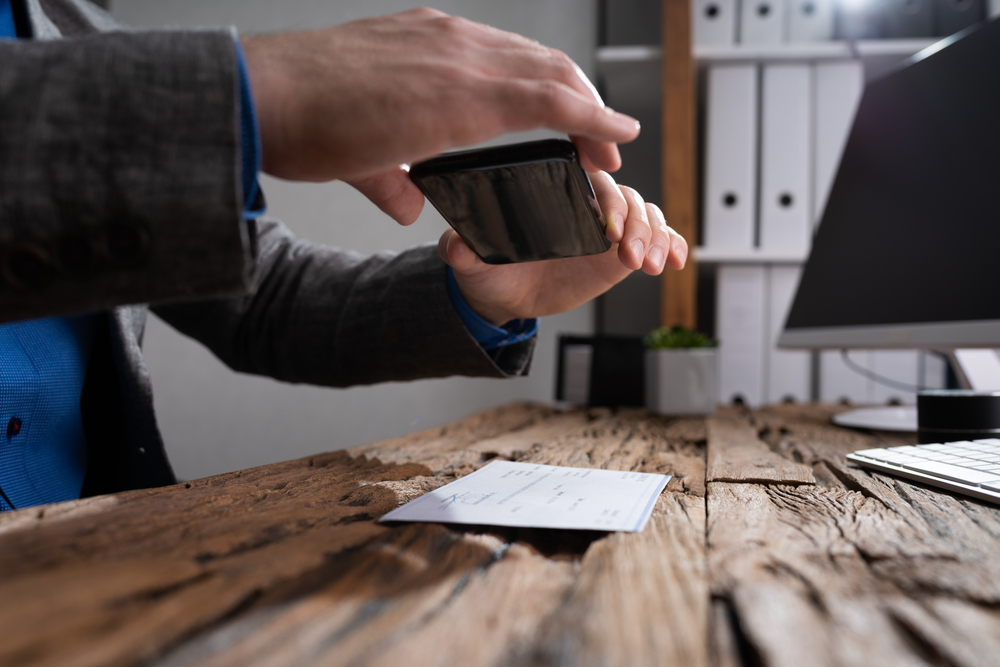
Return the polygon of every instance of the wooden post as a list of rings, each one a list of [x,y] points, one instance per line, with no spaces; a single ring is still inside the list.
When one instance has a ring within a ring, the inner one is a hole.
[[[691,249],[697,244],[696,179],[695,71],[692,49],[691,22],[691,0],[662,0],[662,73],[663,127],[661,151],[664,213],[669,225],[686,239]],[[666,327],[678,324],[694,328],[697,324],[697,272],[693,256],[689,256],[685,270],[678,272],[669,270],[664,273],[661,294],[661,324]]]

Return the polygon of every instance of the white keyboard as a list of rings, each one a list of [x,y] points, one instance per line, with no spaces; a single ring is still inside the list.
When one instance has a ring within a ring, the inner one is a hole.
[[[888,473],[1000,504],[1000,439],[985,439],[981,440],[894,447],[883,449],[872,449],[857,451],[848,455],[847,459],[872,470]]]

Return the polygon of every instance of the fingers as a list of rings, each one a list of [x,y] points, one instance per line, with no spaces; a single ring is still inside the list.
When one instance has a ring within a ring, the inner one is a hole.
[[[621,240],[619,244],[618,253],[619,259],[623,265],[634,270],[641,268],[645,270],[648,264],[646,256],[650,247],[651,231],[644,201],[635,190],[626,186],[618,186],[628,205],[628,211]]]
[[[485,265],[463,240],[457,232],[450,228],[441,235],[438,244],[438,253],[442,260],[457,272],[468,273]]]
[[[506,48],[499,55],[491,49],[483,65],[486,71],[496,76],[509,78],[513,77],[539,81],[555,81],[567,86],[584,100],[608,112],[596,88],[576,62],[559,50],[548,48],[520,36],[488,28],[492,31],[509,37],[518,48]],[[600,169],[613,172],[620,168],[621,161],[617,146],[613,141],[601,141],[585,136],[572,136],[579,149],[586,170],[593,171]],[[634,128],[639,128],[637,120]],[[618,139],[623,142],[629,139]]]
[[[639,135],[639,124],[635,119],[604,106],[564,84],[549,80],[508,79],[503,81],[486,82],[481,99],[499,115],[500,123],[505,131],[521,131],[543,126],[578,138],[583,137],[590,141],[579,144],[583,152],[597,168],[615,170],[621,165],[615,146],[601,146],[600,144],[628,143]]]
[[[616,142],[600,142],[585,137],[573,136],[571,138],[579,151],[582,165],[585,170],[591,173],[601,170],[608,172],[616,172],[621,166],[621,158]]]
[[[685,240],[668,226],[661,210],[655,205],[647,202],[632,188],[617,185],[609,174],[598,172],[589,175],[602,212],[607,220],[607,236],[610,241],[619,244],[617,253],[621,264],[632,270],[642,269],[646,274],[659,275],[666,266],[679,270],[685,266],[689,248]]]
[[[688,245],[685,239],[668,225],[660,208],[654,204],[646,203],[647,218],[650,222],[651,236],[643,268],[644,272],[654,275],[659,274],[666,266],[679,271],[684,268],[688,254]]]
[[[671,248],[671,236],[664,217],[659,207],[650,203],[645,203],[646,216],[650,226],[650,237],[643,265],[643,271],[651,275],[657,275],[662,272]]]
[[[622,193],[611,176],[601,171],[588,174],[598,200],[599,205],[607,223],[606,236],[613,243],[619,243],[622,239],[625,223],[629,210],[629,205]]]
[[[684,268],[689,251],[689,247],[686,239],[667,225],[667,231],[670,238],[670,249],[666,261],[666,265],[675,270],[680,270]]]
[[[347,181],[354,187],[400,224],[406,226],[411,224],[420,216],[424,203],[424,196],[410,179],[406,168],[402,167],[370,176]]]

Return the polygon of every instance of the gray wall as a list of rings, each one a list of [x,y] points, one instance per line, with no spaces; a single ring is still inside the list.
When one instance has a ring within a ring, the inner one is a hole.
[[[183,337],[152,316],[146,334],[145,351],[153,383],[156,407],[170,456],[180,477],[189,479],[355,445],[400,435],[456,419],[477,410],[515,400],[551,400],[554,386],[554,349],[556,332],[591,332],[594,325],[591,303],[566,314],[545,318],[530,377],[508,380],[454,378],[339,390],[277,383],[271,380],[232,373],[198,344]],[[402,229],[344,183],[295,184],[264,177],[262,181],[271,213],[283,219],[299,235],[319,242],[369,252],[384,249],[401,249],[438,238],[446,224],[429,206],[416,224]],[[321,0],[112,0],[111,9],[120,19],[135,27],[234,25],[243,33],[316,28],[419,6],[396,0],[325,2]],[[452,0],[434,5],[441,10],[526,35],[567,52],[591,75],[596,41],[596,0]],[[524,140],[524,134],[503,141]]]

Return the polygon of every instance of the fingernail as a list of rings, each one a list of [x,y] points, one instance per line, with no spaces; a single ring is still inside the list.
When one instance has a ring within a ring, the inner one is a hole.
[[[644,255],[644,247],[642,241],[638,239],[631,241],[629,246],[634,256],[641,262]]]
[[[687,255],[688,257],[688,252],[687,248],[682,247],[677,249],[677,256],[680,258],[682,267],[686,263]]]
[[[658,246],[653,246],[649,251],[647,255],[648,259],[658,268],[662,268],[664,260],[664,254],[662,249]]]
[[[623,228],[623,217],[620,213],[616,212],[611,215],[612,221],[612,235],[615,240],[620,240]]]
[[[606,106],[602,109],[609,115],[620,121],[631,122],[634,126],[635,131],[638,132],[641,130],[641,125],[639,121],[626,114],[621,113],[609,107]]]

